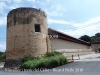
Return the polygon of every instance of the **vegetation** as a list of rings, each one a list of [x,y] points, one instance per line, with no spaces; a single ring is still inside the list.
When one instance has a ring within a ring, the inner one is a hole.
[[[48,52],[50,53],[46,53],[42,58],[36,57],[32,57],[31,55],[27,56],[26,56],[22,59],[24,60],[26,60],[22,63],[21,68],[27,69],[31,69],[42,68],[50,68],[62,65],[68,62],[68,61],[65,56],[64,57],[61,53],[57,52]],[[26,59],[26,57],[27,57],[27,58]]]
[[[30,60],[41,59],[38,57],[34,57],[31,55],[25,55],[23,59],[22,58],[22,63],[23,63]]]
[[[94,36],[91,37],[91,42],[100,42],[100,37]]]
[[[62,55],[62,53],[58,52],[54,51],[56,52],[48,52],[43,56],[45,57],[49,57],[58,55]]]
[[[4,62],[6,58],[5,52],[0,52],[0,62]]]
[[[82,36],[78,39],[80,39],[87,42],[91,42],[91,40],[90,36],[86,35]]]
[[[87,42],[100,42],[100,36],[91,36],[91,37],[87,35],[84,35],[79,38],[80,39]]]

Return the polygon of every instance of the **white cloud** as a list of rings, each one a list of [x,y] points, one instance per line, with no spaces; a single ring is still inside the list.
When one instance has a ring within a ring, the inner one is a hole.
[[[6,9],[11,9],[9,10],[17,8],[22,6],[21,2],[23,2],[23,0],[13,0],[10,2],[10,6],[9,4]]]
[[[56,2],[50,4],[53,4],[50,6],[48,6],[49,8],[48,10],[47,8],[43,10],[47,13],[48,17],[61,17],[65,15],[63,15],[66,10],[66,7]],[[47,5],[45,3],[41,3],[43,5]],[[52,0],[52,2],[53,2],[53,1]]]
[[[85,25],[92,25],[100,23],[100,16],[98,16],[98,17],[90,19],[90,20],[84,23],[75,23],[73,24],[75,27]]]
[[[64,33],[72,36],[78,38],[83,35],[87,35],[92,36],[96,34],[94,33],[100,32],[100,30],[96,28],[90,27],[85,28],[76,30],[58,30]]]
[[[38,0],[33,1],[39,4],[39,5],[46,6],[49,4],[51,4],[49,3],[54,1],[52,0],[44,0],[46,1]]]
[[[64,14],[59,12],[58,12],[54,10],[50,11],[51,10],[45,10],[45,11],[49,18],[50,16],[53,17],[60,17]]]
[[[4,14],[4,8],[6,8],[6,6],[5,2],[0,2],[0,13],[3,14]]]
[[[11,6],[8,7],[10,8],[6,8],[11,10],[17,8],[21,5],[15,4]]]
[[[22,0],[9,0],[5,1],[1,1],[0,4],[0,14],[4,14],[3,15],[7,14],[6,11],[6,9],[10,9],[10,10],[21,6],[21,4]],[[7,3],[9,4],[6,4]]]
[[[0,26],[5,25],[6,25],[7,20],[7,16],[6,9],[11,9],[9,10],[19,7],[21,2],[23,1],[21,0],[6,0],[4,1],[0,1],[0,15],[3,15],[1,16],[0,17]],[[6,3],[6,2],[10,3],[8,6]],[[13,3],[12,4],[12,2],[13,2]],[[5,18],[5,16],[6,16],[6,17]]]
[[[25,1],[31,2],[35,2],[37,0],[27,0]]]
[[[6,43],[2,43],[1,45],[0,43],[0,51],[3,51],[3,53],[6,49]]]
[[[12,0],[16,3],[19,3],[23,1],[24,0]]]
[[[99,32],[100,32],[100,16],[99,15],[98,17],[91,19],[88,21],[84,23],[72,23],[68,22],[72,25],[73,25],[73,28],[74,26],[76,30],[72,29],[66,30],[60,29],[59,31],[63,32],[64,33],[78,38],[83,35],[87,35],[92,36]]]
[[[52,10],[54,10],[58,12],[64,12],[65,10],[64,6],[60,4],[57,4],[53,5],[49,8]]]
[[[24,0],[4,0],[0,1],[1,2],[8,2],[9,3],[14,2],[19,3],[23,1]]]
[[[5,25],[6,25],[7,19],[7,17],[0,17],[0,26]]]
[[[62,20],[60,20],[48,19],[48,23],[50,24],[54,23],[59,24],[67,24],[65,25],[70,24],[70,22]]]
[[[53,0],[46,0],[46,3],[49,3]]]

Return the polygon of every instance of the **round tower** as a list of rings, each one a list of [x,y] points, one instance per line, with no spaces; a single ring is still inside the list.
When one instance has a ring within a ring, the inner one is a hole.
[[[42,35],[46,35],[48,34],[47,30],[48,32],[47,27],[47,21],[46,14],[42,11],[40,9],[30,8],[16,8],[18,9],[14,9],[9,12],[7,18],[7,41],[6,56],[6,61],[9,61],[13,59],[13,60],[23,58],[25,55],[30,54],[34,56],[39,56],[44,54],[48,51],[47,42],[47,38],[46,38]]]

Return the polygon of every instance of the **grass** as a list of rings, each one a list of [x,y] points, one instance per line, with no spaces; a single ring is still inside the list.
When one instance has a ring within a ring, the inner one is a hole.
[[[48,52],[50,53],[46,53],[42,58],[36,57],[35,57],[30,56],[32,55],[26,56],[23,58],[23,62],[21,66],[21,68],[27,69],[31,69],[44,68],[51,68],[62,65],[67,63],[68,61],[65,56],[64,57],[61,53],[57,52]]]

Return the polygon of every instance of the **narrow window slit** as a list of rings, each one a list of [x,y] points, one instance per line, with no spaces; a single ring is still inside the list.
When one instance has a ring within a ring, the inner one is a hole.
[[[35,32],[41,32],[40,28],[40,24],[35,24]]]

